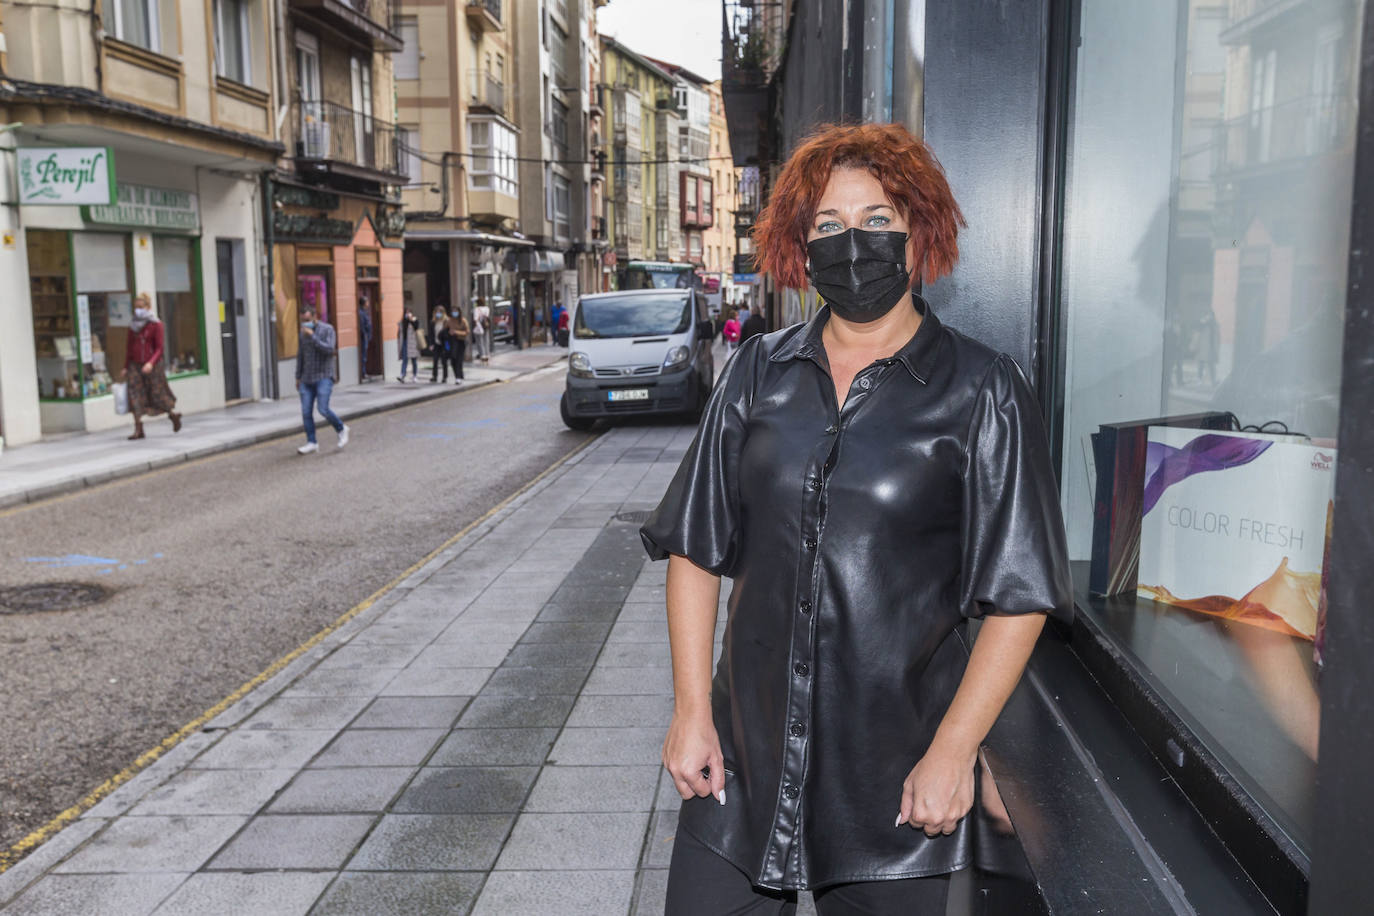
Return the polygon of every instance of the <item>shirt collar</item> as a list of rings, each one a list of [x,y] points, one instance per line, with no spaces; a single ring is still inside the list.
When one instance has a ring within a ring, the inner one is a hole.
[[[941,324],[927,302],[920,296],[913,293],[914,305],[924,318],[913,338],[886,362],[900,362],[916,380],[925,385],[937,358],[941,339]],[[822,341],[822,331],[830,315],[829,305],[823,305],[807,323],[776,350],[770,358],[771,362],[782,362],[793,359],[805,359],[824,363],[824,349]]]

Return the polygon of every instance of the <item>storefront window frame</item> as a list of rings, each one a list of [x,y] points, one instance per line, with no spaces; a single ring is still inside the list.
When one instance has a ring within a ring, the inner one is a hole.
[[[1305,911],[1313,861],[1323,862],[1341,843],[1319,834],[1309,849],[1300,848],[1234,776],[1194,727],[1185,708],[1177,706],[1148,670],[1098,618],[1102,600],[1088,595],[1075,574],[1076,618],[1071,629],[1050,628],[1068,641],[1078,661],[1104,691],[1251,879],[1281,912]],[[1031,366],[1045,415],[1053,460],[1059,476],[1075,472],[1074,456],[1065,452],[1067,327],[1064,318],[1065,193],[1075,119],[1074,103],[1083,0],[1050,0],[1050,25],[1044,71],[1039,236],[1036,354]],[[1317,762],[1316,819],[1329,823],[1335,811],[1357,820],[1367,804],[1332,803],[1332,783],[1363,784],[1364,756],[1332,753],[1335,744],[1369,746],[1370,737],[1352,732],[1352,713],[1368,721],[1374,714],[1368,695],[1336,688],[1337,681],[1371,683],[1371,673],[1339,665],[1329,652],[1322,682],[1321,755]],[[1332,540],[1332,580],[1354,595],[1353,583],[1372,579],[1366,555],[1358,544],[1341,544],[1341,504],[1348,516],[1356,514],[1360,496],[1368,497],[1368,480],[1354,487],[1357,465],[1369,457],[1355,455],[1348,398],[1341,398],[1339,466],[1352,469],[1343,479],[1338,469],[1336,530]],[[1352,223],[1357,231],[1374,190],[1374,144],[1357,140]],[[1357,372],[1349,357],[1357,339],[1349,335],[1367,293],[1350,279],[1344,290],[1346,364],[1340,378],[1343,395],[1352,390]],[[1361,138],[1374,129],[1374,66],[1356,64],[1355,79],[1360,82],[1355,137]],[[1366,6],[1363,33],[1353,36],[1363,56],[1374,46],[1374,29]],[[1356,277],[1355,261],[1369,262],[1353,230],[1349,241],[1350,278]],[[1346,823],[1344,861],[1360,854],[1357,833]],[[1345,619],[1344,625],[1368,635],[1374,621]],[[1338,704],[1344,713],[1339,719],[1330,713]],[[1350,559],[1337,562],[1343,549]],[[1342,880],[1342,890],[1355,886]]]
[[[150,247],[155,247],[157,238],[175,238],[188,240],[191,246],[192,292],[196,305],[195,313],[198,317],[200,356],[200,368],[193,370],[166,373],[169,380],[180,379],[209,375],[207,325],[203,282],[202,239],[200,235],[191,236],[175,233],[149,233]],[[155,288],[151,293],[155,298],[158,292]],[[232,307],[226,302],[226,308]]]

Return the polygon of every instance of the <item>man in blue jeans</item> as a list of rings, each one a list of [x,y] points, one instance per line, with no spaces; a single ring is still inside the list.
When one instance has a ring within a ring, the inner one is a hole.
[[[343,448],[348,443],[350,430],[328,407],[334,381],[334,369],[337,340],[335,329],[326,322],[317,320],[314,306],[306,305],[301,310],[301,331],[296,366],[296,386],[300,395],[304,426],[307,442],[296,450],[301,455],[319,451],[313,414],[317,405],[320,413],[338,432],[337,448]]]

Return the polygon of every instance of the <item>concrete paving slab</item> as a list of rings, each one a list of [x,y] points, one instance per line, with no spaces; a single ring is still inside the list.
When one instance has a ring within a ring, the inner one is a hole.
[[[483,696],[523,696],[547,694],[570,695],[578,692],[590,668],[589,664],[582,667],[547,668],[505,667],[496,670],[483,688]],[[449,669],[454,670],[472,670],[468,669]]]
[[[634,869],[637,865],[648,819],[648,813],[522,813],[496,864],[497,871],[554,871],[576,869]]]
[[[647,868],[667,868],[671,861],[672,850],[678,827],[680,808],[678,804],[654,812],[650,822],[648,839],[645,844],[644,855],[640,865]]]
[[[557,728],[507,728],[473,729],[455,729],[428,761],[428,766],[543,765],[559,732]]]
[[[599,665],[610,667],[671,667],[671,655],[668,643],[639,643],[627,643],[607,644],[598,662]]]
[[[350,871],[486,871],[491,869],[514,822],[514,815],[392,814],[384,816],[348,864]]]
[[[602,647],[595,643],[530,643],[515,646],[510,652],[504,663],[505,668],[534,667],[560,668],[567,667],[577,668],[585,671],[590,669]]]
[[[150,913],[188,877],[182,874],[121,874],[117,875],[50,875],[27,891],[5,908],[6,916],[139,916]]]
[[[542,622],[531,623],[520,639],[520,643],[555,643],[559,644],[579,642],[603,643],[612,625],[608,622],[592,622],[572,621]]]
[[[143,817],[128,816],[111,821],[102,833],[96,836],[54,870],[60,874],[167,872],[193,872],[206,862],[248,819],[244,816],[153,816]]]
[[[467,914],[486,876],[480,872],[446,872],[432,873],[380,873],[346,872],[340,875],[312,912],[312,916],[416,916],[420,914]],[[508,911],[507,916],[513,916],[515,911]]]
[[[392,729],[365,729],[353,728],[339,733],[329,745],[308,764],[312,768],[408,766],[414,768],[421,764],[443,737],[444,733],[441,729],[414,729],[399,731]]]
[[[627,912],[633,888],[634,871],[623,871],[511,872],[496,872],[487,880],[471,916],[604,916]]]
[[[657,728],[670,721],[673,709],[673,700],[671,696],[644,695],[582,695],[576,704],[567,722],[568,727],[592,727],[645,726]]]
[[[576,695],[521,695],[499,696],[484,695],[473,699],[457,724],[457,728],[524,727],[562,727],[576,700]]]
[[[404,668],[425,647],[423,643],[400,643],[362,644],[348,643],[332,653],[320,662],[319,668],[334,668],[338,667],[357,668]]]
[[[618,606],[611,603],[600,605],[570,605],[555,603],[550,603],[541,608],[536,620],[540,622],[561,622],[614,623],[618,613]]]
[[[355,728],[387,728],[391,729],[432,728],[450,729],[472,698],[465,696],[449,697],[381,697],[373,700],[353,723]]]
[[[630,916],[663,916],[665,910],[668,876],[667,868],[656,868],[654,869],[644,869],[639,872],[634,906]]]
[[[658,620],[638,621],[621,618],[617,620],[608,638],[608,643],[655,643],[664,644],[668,642],[668,629],[665,610]]]
[[[564,728],[549,758],[563,765],[629,765],[640,764],[651,765],[660,763],[664,727],[585,728]]]
[[[619,695],[640,694],[672,697],[673,691],[671,667],[641,668],[609,667],[597,666],[592,672],[582,692],[583,697],[591,695]]]
[[[495,668],[440,668],[424,667],[403,669],[381,691],[381,696],[472,696],[483,690]]]
[[[240,834],[209,863],[206,870],[293,869],[338,869],[374,823],[373,815],[283,815],[261,815],[250,821]]]
[[[407,790],[393,806],[393,812],[434,814],[441,813],[514,813],[519,810],[539,770],[532,766],[507,766],[503,767],[428,767],[421,770]]]
[[[457,668],[468,667],[495,668],[503,663],[510,648],[508,644],[492,642],[484,643],[457,641],[448,643],[437,643],[430,646],[417,655],[407,667],[414,668],[453,667]]]
[[[517,622],[493,621],[478,621],[458,618],[435,639],[434,646],[456,643],[493,643],[509,646],[515,644],[526,630],[527,625]]]
[[[524,807],[524,811],[555,813],[582,812],[646,812],[652,810],[658,779],[658,766],[617,766],[593,767],[552,765],[544,767]]]
[[[300,769],[331,740],[332,732],[315,729],[283,729],[279,730],[238,730],[225,735],[216,745],[196,759],[196,767],[202,769]]]
[[[337,731],[353,720],[367,704],[366,697],[280,697],[267,704],[247,719],[239,728],[251,730],[320,730]]]
[[[261,809],[296,773],[296,769],[190,769],[178,772],[128,811],[133,816],[168,815],[198,816],[203,815],[251,815]]]
[[[383,811],[416,771],[413,767],[366,766],[355,768],[344,767],[303,771],[275,798],[267,813],[288,814],[370,813]]]
[[[156,916],[240,916],[250,913],[254,916],[304,916],[334,877],[330,872],[267,873],[246,874],[232,873],[202,873],[193,875],[156,910]]]
[[[375,697],[385,685],[399,673],[393,668],[367,667],[363,668],[315,668],[282,692],[281,696],[310,696],[331,697],[350,696]]]

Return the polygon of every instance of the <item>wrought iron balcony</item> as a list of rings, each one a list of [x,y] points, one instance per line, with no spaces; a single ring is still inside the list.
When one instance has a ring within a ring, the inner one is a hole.
[[[289,0],[290,7],[351,38],[356,39],[378,51],[399,52],[403,47],[403,42],[389,27],[391,12],[391,0]]]
[[[466,13],[470,26],[480,31],[502,31],[502,0],[466,0]]]
[[[327,100],[298,100],[292,104],[293,121],[296,127],[295,157],[299,168],[316,172],[336,172],[386,183],[404,183],[405,179],[400,162],[398,130],[395,125],[378,119],[373,116]]]
[[[1256,110],[1218,125],[1216,129],[1214,175],[1232,177],[1237,173],[1299,164],[1353,145],[1355,120],[1353,102],[1343,95],[1311,95],[1297,98],[1269,107]]]

